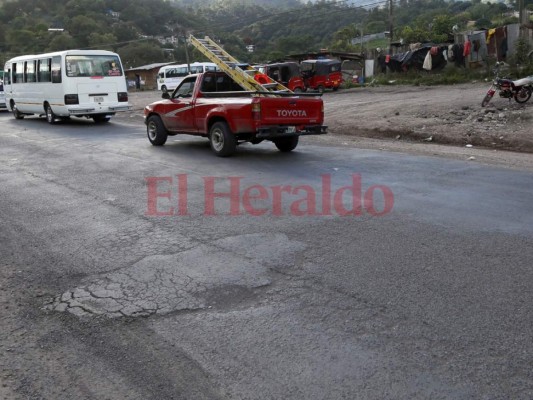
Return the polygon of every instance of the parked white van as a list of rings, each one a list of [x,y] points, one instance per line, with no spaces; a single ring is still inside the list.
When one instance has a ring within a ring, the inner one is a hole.
[[[158,73],[158,90],[165,92],[174,90],[188,74],[193,74],[202,73],[210,71],[216,71],[216,64],[208,62],[196,62],[191,64],[190,65],[190,70],[188,64],[170,65],[161,67]]]

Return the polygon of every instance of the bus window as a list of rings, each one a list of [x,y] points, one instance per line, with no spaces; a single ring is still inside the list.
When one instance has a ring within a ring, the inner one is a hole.
[[[38,61],[38,81],[41,82],[50,82],[51,80],[51,59],[43,59]]]
[[[36,82],[35,65],[35,61],[29,61],[25,62],[25,77],[24,81],[27,82]]]
[[[169,78],[173,78],[178,76],[177,73],[177,69],[175,68],[171,68],[173,69],[168,69],[166,72],[166,77]]]
[[[14,75],[13,76],[13,83],[22,83],[23,81],[24,62],[18,62],[13,64]]]
[[[66,58],[66,76],[71,77],[120,76],[124,75],[121,66],[121,65],[117,56],[69,55]]]
[[[62,82],[61,71],[61,56],[54,56],[52,59],[51,65],[51,69],[52,83],[60,83]]]
[[[11,83],[11,68],[6,68],[6,71],[4,73],[4,84],[10,85]]]

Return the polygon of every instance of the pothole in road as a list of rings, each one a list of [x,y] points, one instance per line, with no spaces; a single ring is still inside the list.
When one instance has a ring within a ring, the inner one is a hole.
[[[296,257],[305,247],[303,243],[290,240],[286,235],[265,233],[234,236],[218,240],[210,244],[204,244],[177,254],[148,256],[129,267],[110,273],[66,292],[57,297],[43,308],[50,310],[70,313],[79,316],[103,315],[111,318],[162,315],[181,310],[193,310],[205,308],[213,297],[219,298],[226,289],[230,292],[248,293],[253,289],[271,284],[269,268],[277,268],[290,267],[294,264]]]

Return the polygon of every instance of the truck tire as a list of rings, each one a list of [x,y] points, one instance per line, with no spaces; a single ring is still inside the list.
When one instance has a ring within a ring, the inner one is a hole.
[[[168,91],[166,85],[162,85],[161,89],[163,93],[167,93]]]
[[[160,117],[156,115],[151,115],[147,120],[147,134],[148,138],[152,145],[156,146],[160,146],[165,144],[168,137],[168,133]]]
[[[211,128],[209,134],[209,138],[211,147],[213,151],[217,156],[222,157],[227,157],[233,154],[236,149],[237,141],[226,122],[216,122]]]
[[[290,152],[296,148],[298,144],[299,140],[299,136],[291,136],[293,137],[280,138],[273,141],[278,150],[282,152]]]
[[[325,91],[325,87],[323,85],[319,85],[317,88],[317,90],[319,94],[323,94]]]

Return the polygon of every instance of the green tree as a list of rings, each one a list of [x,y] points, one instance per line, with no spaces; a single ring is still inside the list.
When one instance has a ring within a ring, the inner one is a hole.
[[[117,50],[126,68],[135,67],[164,61],[163,51],[157,42],[141,42],[139,43],[132,43],[122,47]]]
[[[47,51],[59,51],[73,49],[78,47],[77,42],[70,34],[64,32],[59,34],[54,34],[53,38],[50,42],[48,46]]]
[[[89,37],[94,33],[105,31],[105,30],[101,28],[99,23],[93,19],[88,17],[84,15],[78,15],[73,17],[67,25],[67,30],[72,36],[76,38],[81,47],[85,47],[89,45]]]
[[[89,35],[88,41],[89,47],[94,48],[98,47],[100,49],[114,51],[117,43],[117,38],[111,33],[106,33],[102,34],[94,32]]]

